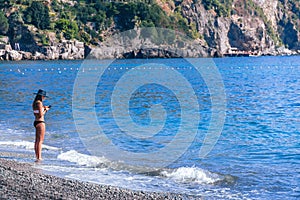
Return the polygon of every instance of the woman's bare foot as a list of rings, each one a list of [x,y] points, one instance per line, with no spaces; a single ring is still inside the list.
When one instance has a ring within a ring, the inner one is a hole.
[[[35,162],[38,163],[42,162],[42,159],[36,159]]]

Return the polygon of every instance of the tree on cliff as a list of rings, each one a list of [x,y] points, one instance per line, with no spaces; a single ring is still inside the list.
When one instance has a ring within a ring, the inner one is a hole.
[[[0,9],[0,34],[6,34],[8,30],[9,26],[8,20],[2,11]]]
[[[49,8],[42,3],[37,1],[34,1],[27,9],[24,16],[25,16],[25,18],[24,20],[28,23],[35,25],[37,28],[41,29],[45,29],[49,28],[50,24]]]
[[[0,8],[6,8],[10,7],[12,2],[9,0],[0,0]]]
[[[65,38],[67,39],[71,39],[75,38],[78,34],[78,30],[79,30],[77,23],[74,21],[73,21],[66,19],[59,19],[56,23],[55,28],[59,29],[64,35]]]

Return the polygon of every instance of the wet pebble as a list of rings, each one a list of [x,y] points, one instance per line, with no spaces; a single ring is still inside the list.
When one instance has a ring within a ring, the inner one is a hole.
[[[42,174],[34,169],[29,163],[20,163],[10,160],[0,159],[0,199],[75,199],[112,199],[116,200],[121,199],[125,199],[146,200],[151,199],[155,200],[170,199],[195,199],[190,196],[167,193],[159,193],[140,191],[134,191],[117,187],[100,185],[73,180],[65,179],[58,177]]]

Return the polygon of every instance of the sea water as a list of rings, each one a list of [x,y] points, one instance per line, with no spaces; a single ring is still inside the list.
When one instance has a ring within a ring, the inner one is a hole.
[[[38,89],[46,89],[48,97],[43,104],[53,106],[45,116],[47,127],[43,149],[43,162],[34,166],[39,170],[62,177],[144,191],[163,191],[193,195],[207,199],[299,199],[300,195],[300,63],[300,56],[277,57],[224,58],[208,59],[173,59],[77,61],[34,61],[0,62],[0,150],[3,158],[33,163],[35,159],[33,149],[35,134],[31,104]],[[201,148],[208,150],[201,155]]]

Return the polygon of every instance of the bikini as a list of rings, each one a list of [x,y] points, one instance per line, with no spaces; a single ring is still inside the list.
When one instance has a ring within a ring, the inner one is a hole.
[[[45,123],[45,121],[34,121],[34,124],[33,124],[35,128],[39,123]]]
[[[34,124],[33,124],[35,128],[38,124],[42,123],[45,123],[45,121],[34,121]],[[40,113],[39,112],[39,110],[34,110],[33,112],[36,114]]]

